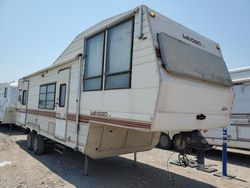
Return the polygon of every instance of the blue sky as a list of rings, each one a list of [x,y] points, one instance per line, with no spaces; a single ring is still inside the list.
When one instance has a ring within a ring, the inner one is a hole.
[[[150,1],[122,0],[107,0],[103,1],[91,0],[52,0],[45,0],[41,1],[27,0],[23,1],[17,0],[0,0],[0,82],[9,82],[46,67],[52,64],[55,60],[75,37],[79,33],[91,26],[102,20],[133,8],[139,5],[144,4],[170,18],[211,39],[219,43],[226,63],[229,69],[246,66],[250,66],[250,0],[205,0],[201,1],[197,0],[154,0]]]

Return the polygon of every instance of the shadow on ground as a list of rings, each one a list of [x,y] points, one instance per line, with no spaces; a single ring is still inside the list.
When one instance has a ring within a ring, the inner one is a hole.
[[[212,185],[197,181],[190,178],[186,177],[173,173],[168,173],[167,171],[142,163],[138,162],[134,168],[133,161],[126,158],[120,157],[114,157],[105,159],[93,160],[89,160],[89,176],[83,176],[84,159],[83,154],[79,152],[75,152],[68,148],[61,154],[50,149],[44,154],[40,156],[34,155],[31,151],[27,150],[26,145],[26,140],[19,140],[15,140],[19,147],[25,151],[52,171],[63,179],[76,187],[213,187]],[[12,131],[9,131],[8,127],[0,127],[0,132],[10,136],[15,135],[21,135],[25,133],[19,131],[18,128],[13,128]],[[174,185],[172,185],[169,179],[169,175],[174,178]]]
[[[250,162],[249,164],[250,159],[250,155],[242,153],[228,151],[227,153],[228,157],[228,163],[241,166],[250,168]],[[222,159],[222,151],[216,148],[214,149],[212,149],[206,152],[206,158],[213,160],[221,161]]]
[[[0,132],[5,134],[6,135],[12,136],[17,135],[25,135],[24,130],[20,127],[13,125],[12,126],[9,124],[0,124]]]

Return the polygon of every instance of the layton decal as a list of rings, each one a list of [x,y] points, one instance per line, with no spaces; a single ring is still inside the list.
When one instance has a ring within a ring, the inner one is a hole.
[[[92,111],[90,111],[90,114],[94,116],[99,116],[108,117],[108,115],[109,117],[108,112]]]
[[[182,37],[187,40],[192,42],[200,46],[204,47],[201,42],[191,37],[190,37],[187,35],[182,34]]]

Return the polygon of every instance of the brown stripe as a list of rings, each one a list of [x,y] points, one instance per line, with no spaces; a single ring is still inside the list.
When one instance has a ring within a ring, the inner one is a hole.
[[[80,121],[82,122],[89,121],[95,121],[104,123],[115,124],[122,126],[132,127],[141,128],[149,128],[151,127],[151,123],[150,122],[146,122],[130,120],[118,119],[106,117],[95,116],[87,115],[80,115]]]
[[[56,115],[56,112],[51,112],[39,110],[29,109],[28,108],[27,113],[32,114],[44,116],[50,117],[54,117],[55,119]]]
[[[21,112],[26,113],[26,109],[16,108],[17,113],[18,112]]]
[[[138,121],[132,120],[127,120],[114,118],[97,116],[89,115],[80,115],[79,120],[80,122],[89,123],[89,121],[94,121],[102,123],[115,124],[119,125],[120,126],[132,127],[139,128],[147,128],[147,129],[151,127],[151,123],[149,122]],[[27,113],[37,115],[56,118],[65,120],[67,118],[63,117],[63,118],[56,116],[56,112],[51,112],[39,110],[29,109],[28,108]],[[76,119],[76,115],[74,114],[68,114],[67,117],[68,120],[75,121]]]

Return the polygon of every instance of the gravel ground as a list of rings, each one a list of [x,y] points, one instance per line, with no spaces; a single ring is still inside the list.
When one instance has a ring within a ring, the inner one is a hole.
[[[26,135],[15,128],[11,131],[5,125],[0,125],[0,187],[32,188],[39,187],[96,187],[173,187],[225,187],[229,188],[242,187],[250,187],[250,151],[234,150],[231,149],[228,154],[228,158],[229,162],[228,167],[229,174],[236,175],[235,179],[216,178],[213,174],[204,173],[193,168],[184,168],[169,164],[167,166],[167,161],[169,157],[173,152],[156,148],[150,151],[137,154],[138,163],[134,168],[133,164],[133,155],[131,154],[99,160],[89,160],[89,176],[83,176],[84,157],[81,153],[73,151],[69,149],[65,150],[62,154],[51,149],[41,156],[36,156],[30,151],[26,150]],[[215,168],[221,171],[221,152],[219,148],[207,152],[206,158],[206,164],[210,165]],[[177,154],[173,154],[169,161],[176,160]],[[171,184],[170,177],[175,181]],[[194,159],[194,156],[189,156],[189,158]]]

